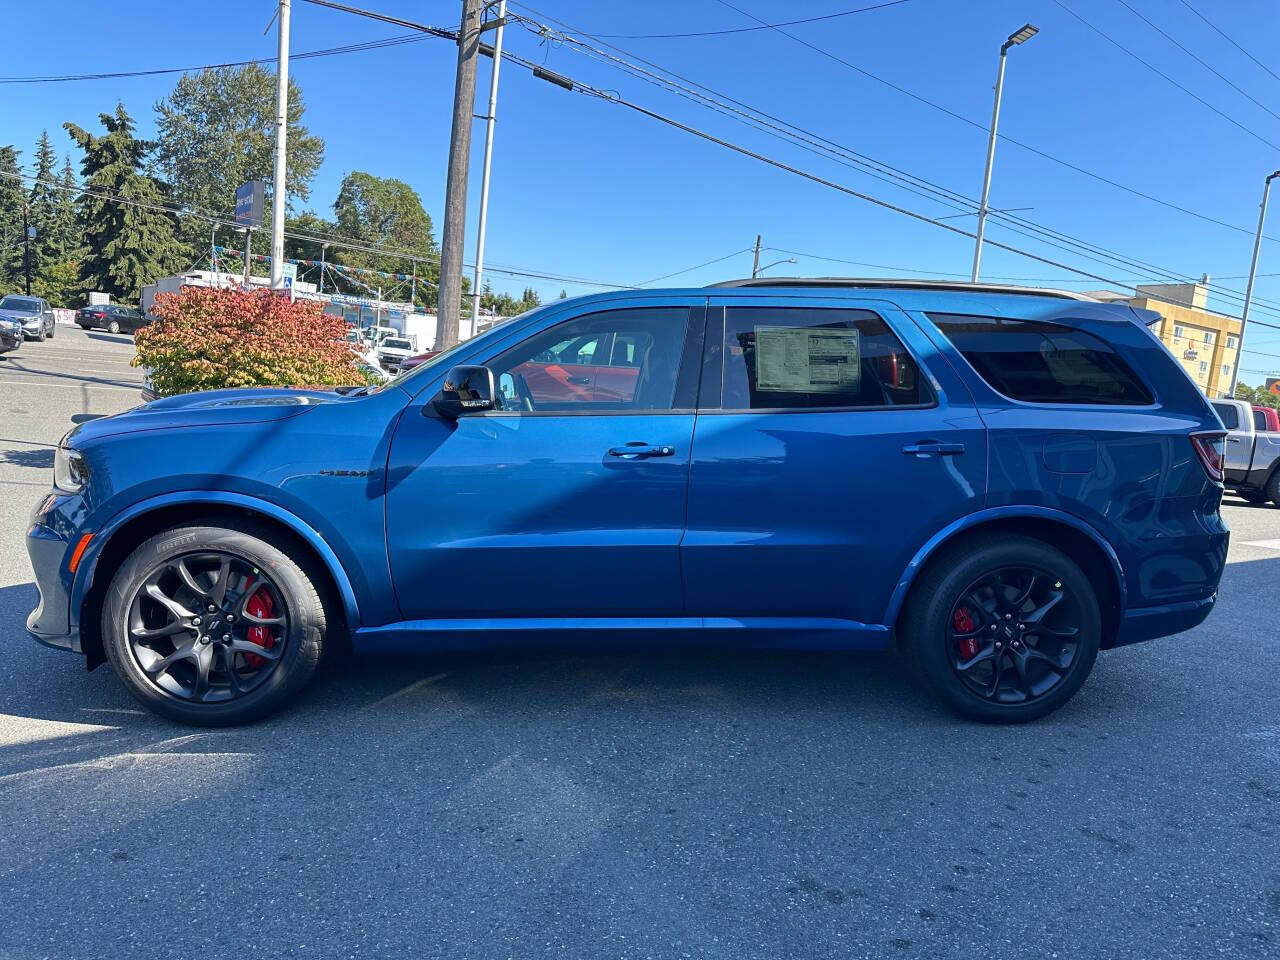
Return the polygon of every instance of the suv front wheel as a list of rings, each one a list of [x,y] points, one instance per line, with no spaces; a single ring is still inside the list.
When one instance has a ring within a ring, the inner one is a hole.
[[[991,722],[1021,722],[1042,717],[1066,703],[1081,688],[1097,657],[1101,636],[1101,618],[1095,589],[1078,565],[1063,553],[1038,540],[1012,535],[969,540],[948,550],[930,564],[914,587],[901,624],[905,649],[921,677],[945,705],[964,716]]]
[[[161,532],[138,546],[121,565],[108,589],[103,612],[103,643],[110,665],[133,696],[153,711],[180,722],[209,726],[231,725],[258,719],[279,708],[304,686],[318,666],[324,642],[326,615],[313,580],[304,567],[269,541],[279,539],[272,531],[248,524],[180,526]]]

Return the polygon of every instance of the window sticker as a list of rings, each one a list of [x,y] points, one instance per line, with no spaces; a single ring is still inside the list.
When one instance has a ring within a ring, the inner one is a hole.
[[[855,328],[807,328],[755,326],[756,389],[764,391],[819,393],[856,392],[859,388],[861,368],[860,358],[860,332]]]

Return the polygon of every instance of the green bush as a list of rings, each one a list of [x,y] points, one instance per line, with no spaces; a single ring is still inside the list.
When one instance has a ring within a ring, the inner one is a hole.
[[[136,333],[137,354],[132,364],[147,368],[154,391],[161,396],[220,388],[266,386],[328,387],[367,383],[366,375],[359,368],[357,359],[343,339],[346,327],[341,318],[322,313],[322,304],[290,299],[264,290],[250,291],[187,287],[181,293],[157,294],[152,310],[155,321]]]

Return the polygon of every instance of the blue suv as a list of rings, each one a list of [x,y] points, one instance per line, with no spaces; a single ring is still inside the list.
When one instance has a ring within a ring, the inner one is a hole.
[[[169,397],[73,429],[56,452],[53,489],[34,509],[27,540],[41,597],[26,626],[38,641],[84,654],[89,669],[108,661],[131,693],[152,710],[190,724],[232,724],[263,716],[299,693],[326,653],[349,644],[358,653],[508,646],[655,644],[878,650],[896,645],[942,702],[967,717],[1025,721],[1060,707],[1082,686],[1099,650],[1184,631],[1209,615],[1224,566],[1229,535],[1220,514],[1224,430],[1206,400],[1146,325],[1155,315],[1070,294],[975,285],[843,280],[767,280],[696,289],[625,292],[558,301],[496,326],[380,388],[345,391],[242,389]]]

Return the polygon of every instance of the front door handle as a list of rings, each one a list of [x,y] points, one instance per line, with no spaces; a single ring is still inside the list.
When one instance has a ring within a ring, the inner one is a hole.
[[[965,450],[964,444],[957,442],[941,442],[929,440],[906,444],[902,449],[904,454],[911,455],[921,459],[937,456],[954,456],[963,454]]]
[[[674,447],[669,445],[652,445],[645,442],[636,441],[627,443],[623,446],[610,448],[608,452],[609,456],[630,460],[646,459],[656,457],[668,457],[674,455]]]

